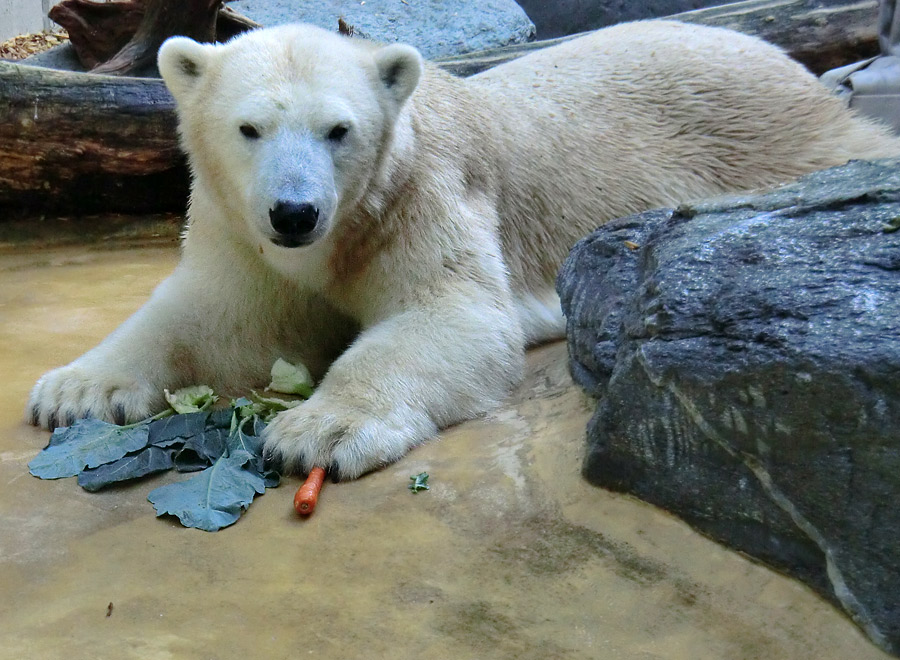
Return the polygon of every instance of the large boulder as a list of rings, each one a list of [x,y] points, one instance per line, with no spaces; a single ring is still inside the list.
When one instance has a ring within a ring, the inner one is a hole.
[[[237,0],[228,6],[266,26],[295,22],[307,22],[335,31],[340,16],[361,35],[382,42],[399,42],[414,45],[428,59],[460,54],[525,42],[534,38],[535,30],[533,23],[514,0],[481,0],[474,2],[455,0],[369,0],[365,2],[342,0]]]
[[[641,214],[610,223],[577,245],[559,275],[558,286],[567,319],[571,369],[576,380],[599,401],[589,428],[584,476],[596,485],[633,494],[675,513],[706,534],[801,579],[845,610],[880,647],[900,655],[900,292],[900,162],[856,162],[805,177],[798,182],[766,194],[735,196]]]

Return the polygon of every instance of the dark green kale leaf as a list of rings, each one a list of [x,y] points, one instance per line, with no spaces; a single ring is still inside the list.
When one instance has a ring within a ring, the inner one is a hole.
[[[421,490],[430,490],[430,488],[427,484],[429,477],[428,473],[423,472],[416,475],[410,476],[410,480],[414,482],[408,485],[408,487],[413,494],[417,493]]]
[[[228,431],[214,427],[203,430],[199,434],[185,439],[183,447],[174,455],[174,466],[178,472],[193,472],[201,470],[211,465],[227,451]]]
[[[29,463],[30,472],[35,476],[46,479],[53,479],[74,476],[86,468],[92,468],[118,460],[127,454],[141,449],[148,445],[149,431],[149,422],[143,422],[128,426],[119,426],[96,419],[83,419],[77,421],[70,427],[59,428],[54,431],[50,444]]]
[[[46,448],[28,464],[33,475],[43,478],[57,478],[78,475],[78,483],[87,490],[96,491],[110,484],[132,479],[173,468],[181,472],[194,471],[199,473],[186,481],[161,487],[151,492],[148,498],[154,505],[158,515],[174,514],[187,526],[213,531],[234,523],[256,495],[280,484],[280,474],[264,465],[261,434],[267,423],[274,415],[300,403],[255,395],[254,400],[243,398],[232,401],[232,408],[209,410],[218,397],[207,386],[195,386],[164,394],[172,407],[142,422],[126,426],[118,426],[94,419],[80,420],[71,426],[54,431]],[[292,367],[294,376],[304,377],[302,368]]]
[[[207,428],[213,428],[230,430],[231,426],[231,422],[234,412],[231,408],[225,408],[212,411],[209,416],[207,423]]]
[[[255,425],[253,424],[254,418],[239,419],[236,411],[232,418],[229,434],[227,440],[227,447],[229,452],[243,450],[255,456],[261,456],[263,440],[256,433]]]
[[[181,443],[186,439],[202,434],[205,430],[211,413],[205,411],[196,413],[178,414],[153,421],[150,425],[149,444],[158,447],[166,447]]]
[[[78,476],[78,484],[86,490],[93,492],[97,491],[111,484],[133,479],[168,470],[174,466],[173,455],[176,450],[172,448],[162,448],[151,445],[137,452],[129,454],[114,462],[83,470]]]
[[[148,499],[154,506],[158,516],[167,514],[177,516],[183,525],[209,531],[216,531],[237,521],[243,511],[249,506],[256,494],[264,494],[266,487],[265,480],[254,471],[245,468],[254,458],[249,452],[239,450],[230,455],[221,457],[210,467],[182,482],[165,485],[150,492]]]

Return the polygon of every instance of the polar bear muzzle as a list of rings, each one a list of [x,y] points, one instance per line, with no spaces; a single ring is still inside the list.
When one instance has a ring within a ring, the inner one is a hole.
[[[314,204],[279,201],[269,211],[270,223],[276,234],[272,239],[273,243],[282,247],[292,248],[307,245],[315,239],[314,231],[318,225],[319,209]]]

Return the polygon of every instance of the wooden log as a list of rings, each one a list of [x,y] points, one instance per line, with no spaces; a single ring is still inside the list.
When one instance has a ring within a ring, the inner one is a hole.
[[[686,12],[673,17],[679,20],[706,25],[725,27],[741,32],[758,36],[785,49],[791,56],[807,66],[817,76],[830,69],[878,54],[878,0],[863,0],[855,3],[844,0],[753,0],[729,5]]]
[[[111,77],[56,71],[0,62],[0,141],[0,213],[16,209],[46,212],[86,213],[101,210],[121,212],[160,211],[183,211],[187,197],[187,172],[177,146],[174,103],[161,80]],[[877,0],[854,2],[831,0],[753,0],[676,15],[677,19],[701,24],[725,26],[760,36],[780,45],[816,72],[877,53]],[[437,65],[452,73],[465,76],[567,39],[563,38],[440,60]]]
[[[187,193],[187,172],[177,144],[174,102],[160,79],[121,78],[50,70],[0,61],[0,156],[0,208],[20,207],[49,212],[144,211],[184,210]]]
[[[758,36],[785,49],[788,53],[818,75],[829,69],[872,56],[878,53],[877,19],[878,15],[878,0],[851,2],[844,0],[747,0],[741,2],[680,13],[666,18],[695,24],[723,27]],[[438,62],[441,67],[459,76],[468,76],[519,57],[530,52],[558,44],[583,35],[579,34],[442,59]]]
[[[262,27],[262,25],[224,5],[218,12],[216,27],[216,40],[220,42],[224,42],[245,31]]]

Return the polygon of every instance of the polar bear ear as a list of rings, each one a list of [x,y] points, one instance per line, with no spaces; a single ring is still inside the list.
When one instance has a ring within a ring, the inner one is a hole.
[[[158,54],[158,68],[166,85],[176,100],[180,100],[184,94],[193,88],[202,76],[207,66],[213,46],[199,43],[187,37],[173,37],[166,40],[161,47]]]
[[[401,44],[392,44],[379,49],[375,55],[375,61],[382,82],[399,106],[403,104],[414,91],[423,72],[423,61],[419,51],[410,46]]]

